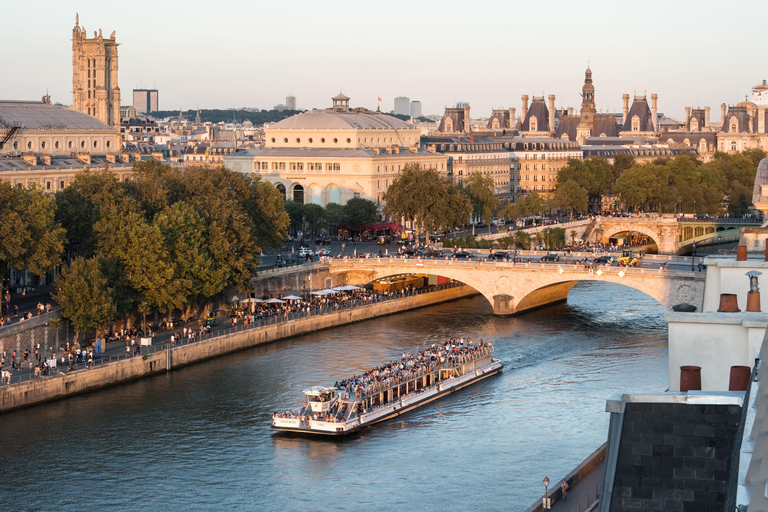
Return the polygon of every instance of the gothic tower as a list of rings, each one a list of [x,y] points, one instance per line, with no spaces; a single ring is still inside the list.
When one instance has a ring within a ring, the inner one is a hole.
[[[596,111],[594,96],[594,86],[592,82],[592,72],[588,65],[585,74],[585,79],[582,91],[582,102],[580,114],[580,121],[577,130],[577,140],[579,144],[583,144],[585,139],[591,135],[593,130]]]
[[[114,30],[109,39],[104,39],[100,30],[94,33],[93,39],[88,39],[84,27],[79,26],[79,16],[76,14],[76,22],[72,36],[73,68],[73,99],[71,108],[95,117],[109,126],[120,126],[120,90],[118,86],[118,45],[115,40]]]

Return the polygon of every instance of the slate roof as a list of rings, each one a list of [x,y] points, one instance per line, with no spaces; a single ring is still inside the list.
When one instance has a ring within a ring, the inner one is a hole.
[[[636,96],[630,109],[627,117],[624,121],[621,131],[632,132],[632,120],[634,116],[638,116],[640,121],[639,131],[644,132],[653,132],[654,130],[651,113],[650,109],[645,96]]]
[[[498,128],[511,128],[510,123],[510,119],[509,110],[502,109],[498,110],[493,108],[491,115],[488,120],[486,127],[492,130],[494,119],[498,120]]]
[[[626,403],[620,439],[610,506],[612,512],[635,510],[676,510],[723,511],[725,507],[727,484],[736,434],[741,417],[741,406],[692,403]]]
[[[619,127],[616,116],[609,114],[597,114],[594,118],[594,122],[592,134],[596,136],[613,137],[619,137]]]
[[[549,118],[549,111],[543,97],[538,97],[534,96],[525,118],[522,123],[521,132],[531,131],[530,126],[531,125],[530,121],[535,118],[537,122],[537,131],[546,132],[550,130],[548,116]]]
[[[437,129],[438,132],[445,133],[446,131],[446,119],[450,118],[452,122],[452,128],[451,133],[458,132],[464,132],[465,128],[464,109],[461,107],[446,107],[444,114]]]
[[[342,110],[325,109],[321,110],[312,110],[295,115],[271,125],[268,129],[377,129],[389,129],[412,130],[411,126],[397,118],[379,112],[358,109],[354,110]]]
[[[17,158],[0,158],[0,174],[4,171],[42,170],[71,169],[102,169],[107,166],[114,170],[124,170],[132,168],[132,164],[120,162],[112,163],[102,157],[91,157],[91,164],[86,164],[81,161],[74,158],[51,158],[51,165],[47,165],[38,160],[38,165],[33,165],[25,160]]]
[[[683,143],[687,138],[692,145],[697,146],[703,138],[707,143],[707,145],[716,143],[716,133],[712,132],[687,131],[685,132],[668,132],[663,134],[660,138],[660,143],[666,143],[670,141],[677,143]]]
[[[695,118],[697,121],[697,131],[701,131],[704,127],[705,121],[705,109],[692,109],[691,117],[685,127],[685,131],[692,131],[691,126],[691,120]]]
[[[557,138],[565,138],[562,136],[567,135],[569,141],[576,141],[577,135],[577,127],[580,122],[580,118],[575,116],[564,116],[560,118],[560,122],[555,136]]]
[[[731,125],[733,120],[737,121],[738,132],[743,133],[749,133],[749,115],[746,107],[742,106],[731,106],[729,109],[721,128],[722,131],[730,133],[731,131]],[[755,126],[757,120],[755,118]]]
[[[115,129],[108,126],[92,116],[73,110],[41,102],[9,101],[0,101],[0,128],[10,128],[16,123],[20,124],[22,129],[32,130],[39,129],[102,130],[109,131],[115,131]]]
[[[307,148],[251,148],[235,153],[230,156],[247,157],[284,157],[307,158],[337,158],[360,157],[377,158],[417,154],[421,156],[437,154],[423,150],[419,150],[418,153],[412,153],[410,150],[401,148],[399,155],[382,152],[377,155],[373,149]]]

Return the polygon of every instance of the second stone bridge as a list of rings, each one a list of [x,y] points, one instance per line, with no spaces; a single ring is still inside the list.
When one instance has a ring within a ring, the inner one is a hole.
[[[456,280],[474,288],[488,300],[496,315],[513,315],[566,300],[568,293],[577,282],[584,281],[598,281],[609,282],[634,288],[654,298],[668,309],[677,304],[688,303],[701,310],[704,291],[704,273],[696,272],[634,268],[602,267],[587,269],[583,265],[569,264],[510,263],[501,262],[380,258],[363,259],[331,259],[286,272],[286,283],[312,283],[311,287],[317,290],[319,282],[331,287],[346,284],[362,285],[390,276],[408,274],[432,274]],[[276,272],[273,277],[279,277],[282,272]]]

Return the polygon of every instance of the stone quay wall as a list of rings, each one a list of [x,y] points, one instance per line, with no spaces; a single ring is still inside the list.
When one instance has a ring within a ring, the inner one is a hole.
[[[321,315],[316,315],[249,329],[243,329],[195,343],[173,347],[166,345],[164,349],[145,356],[124,359],[98,366],[94,368],[48,377],[44,377],[0,387],[0,412],[26,407],[131,381],[255,346],[295,336],[441,303],[477,294],[476,290],[466,285],[443,290]]]
[[[61,318],[60,309],[22,321],[10,324],[0,328],[0,352],[5,350],[9,356],[15,349],[21,354],[26,347],[32,349],[39,342],[43,353],[50,353],[50,349],[56,341],[57,337],[55,330],[50,324],[52,320]],[[58,328],[58,344],[74,334],[69,329],[69,322],[62,321]]]

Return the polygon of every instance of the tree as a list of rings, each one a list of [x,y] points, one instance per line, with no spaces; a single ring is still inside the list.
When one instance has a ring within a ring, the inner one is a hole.
[[[55,204],[52,197],[46,194],[34,184],[27,188],[13,187],[5,180],[0,180],[0,284],[4,281],[5,272],[11,266],[21,269],[28,269],[35,274],[42,275],[59,263],[63,250],[65,231],[55,220]]]
[[[56,282],[57,290],[53,297],[62,308],[64,316],[70,320],[76,333],[86,332],[95,329],[100,329],[105,327],[116,318],[116,309],[112,297],[112,290],[108,285],[107,279],[101,274],[99,261],[95,258],[85,259],[79,257],[74,259],[70,268],[64,266],[60,275]]]
[[[323,215],[325,220],[329,226],[337,226],[342,225],[344,221],[343,206],[337,203],[330,202],[326,204]]]
[[[428,231],[444,228],[451,228],[465,223],[470,214],[470,204],[468,198],[464,196],[434,169],[426,169],[417,164],[408,164],[390,186],[384,196],[385,204],[384,213],[394,218],[403,218],[414,223],[417,238],[422,228]]]
[[[475,219],[479,219],[485,222],[489,227],[489,231],[493,219],[493,215],[498,207],[499,201],[494,195],[495,189],[495,183],[493,177],[479,172],[473,172],[467,181],[464,190],[470,198],[472,209],[472,214]]]
[[[576,212],[583,212],[587,210],[589,203],[589,197],[586,189],[575,181],[570,179],[563,183],[558,183],[554,197],[554,204],[563,209],[568,211],[570,215]]]
[[[357,197],[353,197],[343,206],[343,215],[345,224],[354,230],[359,230],[363,226],[367,224],[371,224],[376,221],[377,213],[377,206],[373,201],[366,199]]]
[[[546,212],[546,202],[544,198],[536,192],[533,192],[526,195],[521,206],[525,213],[534,216],[540,215]]]

